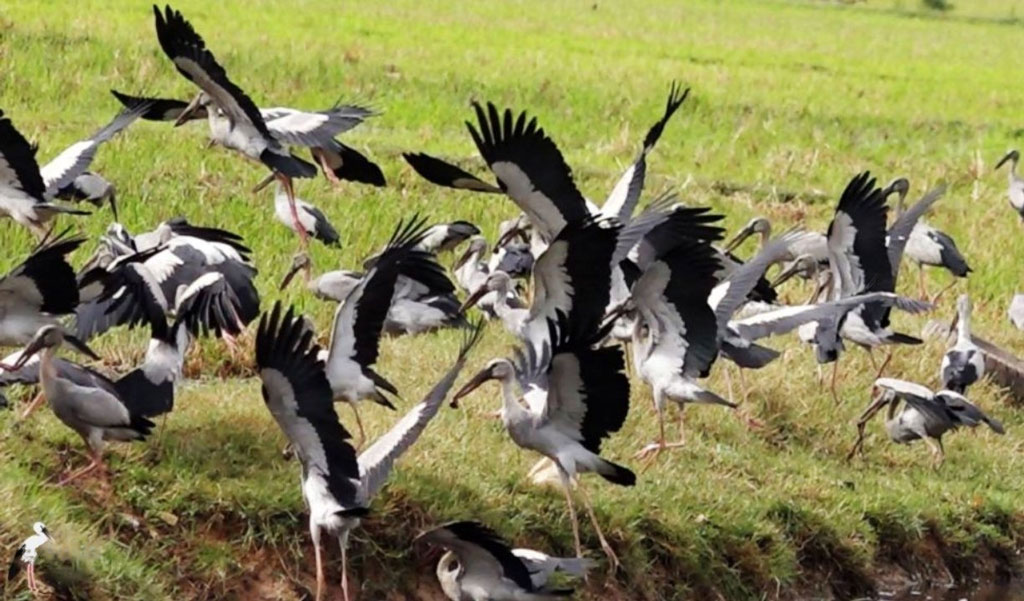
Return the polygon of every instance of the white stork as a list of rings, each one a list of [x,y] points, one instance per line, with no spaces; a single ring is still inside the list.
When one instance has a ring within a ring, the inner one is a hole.
[[[1002,423],[990,417],[960,394],[950,390],[944,390],[934,393],[926,387],[907,381],[890,378],[879,378],[873,383],[872,402],[857,422],[858,437],[847,459],[852,458],[863,446],[865,426],[870,419],[888,404],[889,408],[885,426],[891,440],[899,444],[907,444],[919,439],[924,440],[931,450],[936,468],[944,461],[944,450],[941,439],[944,433],[963,427],[975,427],[983,422],[998,434],[1005,434]],[[901,410],[901,401],[905,404]]]
[[[450,601],[553,601],[571,596],[572,589],[551,587],[550,582],[556,572],[583,578],[593,562],[577,558],[559,558],[529,549],[513,549],[493,530],[481,523],[473,521],[460,521],[441,525],[418,536],[415,541],[437,546],[447,549],[438,562],[436,573],[442,589]]]
[[[163,13],[154,5],[156,33],[161,47],[180,73],[202,90],[179,116],[175,124],[184,122],[193,106],[207,104],[212,126],[217,128],[212,136],[225,146],[266,165],[285,188],[290,202],[293,222],[301,223],[295,204],[292,178],[312,178],[318,173],[315,166],[289,153],[283,144],[271,134],[261,113],[252,100],[229,79],[223,68],[207,48],[204,41],[180,12],[166,6]],[[302,245],[307,246],[306,231],[297,225]]]
[[[1000,159],[995,168],[998,170],[1002,165],[1009,161],[1011,165],[1010,171],[1008,177],[1008,198],[1011,208],[1017,212],[1024,223],[1024,179],[1017,174],[1017,168],[1020,156],[1019,152],[1015,148]]]
[[[501,384],[502,398],[501,419],[511,438],[521,448],[535,451],[554,462],[563,486],[572,524],[577,557],[583,556],[571,485],[582,474],[593,471],[611,483],[632,487],[637,479],[633,472],[600,456],[602,440],[622,427],[629,409],[629,382],[623,371],[624,365],[622,350],[618,347],[593,348],[608,332],[586,331],[586,324],[569,322],[565,314],[559,313],[558,322],[548,321],[548,339],[541,343],[525,344],[515,362],[502,358],[492,360],[455,394],[453,405],[487,381],[496,380]],[[576,483],[601,545],[614,570],[619,565],[617,557],[605,538],[581,482]],[[517,378],[526,406],[522,404],[515,388]]]
[[[985,360],[982,351],[974,342],[971,336],[971,303],[968,295],[964,294],[957,299],[957,314],[955,322],[957,326],[957,338],[955,344],[946,353],[943,357],[940,369],[940,376],[945,388],[963,394],[969,386],[983,377],[985,370]]]
[[[38,548],[53,540],[47,527],[41,522],[35,522],[33,526],[33,535],[25,539],[15,552],[7,572],[7,579],[8,585],[17,575],[20,564],[26,564],[29,590],[34,594],[38,594],[39,590],[35,578],[34,566],[38,555]]]
[[[302,465],[302,491],[309,513],[309,528],[315,551],[317,584],[316,601],[322,598],[324,582],[320,543],[323,534],[337,537],[342,552],[342,571],[341,586],[345,601],[349,600],[347,569],[347,548],[350,533],[368,513],[369,504],[386,482],[395,462],[419,437],[439,409],[463,366],[469,352],[479,339],[482,331],[478,324],[464,342],[457,360],[431,391],[384,435],[358,456],[349,441],[350,435],[339,421],[333,405],[333,393],[319,358],[320,350],[312,341],[313,335],[305,320],[289,309],[284,315],[278,302],[271,312],[261,318],[256,339],[256,360],[263,386],[262,394],[267,407],[296,451]]]
[[[918,219],[911,230],[905,245],[905,255],[918,266],[920,294],[928,299],[927,291],[924,280],[924,265],[942,267],[958,278],[966,278],[972,270],[959,250],[954,240],[949,235]],[[909,182],[904,178],[897,178],[882,192],[886,196],[897,193],[896,224],[904,212],[904,202],[909,189]],[[955,284],[955,280],[931,298],[935,302],[947,289]]]

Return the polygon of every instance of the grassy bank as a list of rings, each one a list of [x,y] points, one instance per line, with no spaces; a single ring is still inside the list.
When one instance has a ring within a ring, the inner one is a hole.
[[[259,104],[319,108],[341,99],[368,103],[384,113],[345,138],[380,163],[390,183],[382,190],[304,181],[298,194],[322,207],[343,234],[343,250],[313,249],[318,268],[354,267],[385,239],[398,219],[418,211],[437,220],[466,219],[479,223],[493,240],[498,221],[515,213],[508,200],[443,191],[423,183],[400,161],[400,151],[425,150],[480,167],[463,124],[472,98],[530,110],[560,145],[585,194],[600,203],[659,113],[673,78],[694,89],[649,162],[650,194],[673,188],[690,204],[714,206],[733,230],[755,214],[823,230],[842,186],[858,170],[910,177],[915,195],[943,180],[951,188],[928,219],[955,237],[976,272],[957,288],[972,293],[977,333],[1022,355],[1024,336],[1008,327],[1005,312],[1012,290],[1021,288],[1022,227],[1005,202],[1005,174],[991,172],[995,161],[1022,136],[1019,105],[1024,89],[1015,52],[1022,29],[1010,0],[963,1],[947,14],[925,11],[909,0],[850,6],[827,2],[702,1],[445,3],[404,0],[373,6],[310,0],[295,2],[177,2],[233,77]],[[1007,424],[1005,438],[981,430],[949,437],[947,463],[938,474],[928,466],[926,448],[890,446],[875,424],[863,460],[844,462],[873,373],[864,352],[852,350],[842,359],[841,406],[817,383],[811,354],[791,340],[778,340],[784,358],[747,378],[750,394],[744,409],[766,425],[755,431],[729,413],[702,407],[686,413],[687,446],[660,458],[631,490],[590,483],[598,511],[626,568],[615,581],[595,576],[583,597],[590,599],[746,599],[865,595],[877,578],[917,570],[963,577],[977,570],[1005,569],[1023,545],[1021,409],[989,381],[972,388],[970,398]],[[33,520],[45,520],[60,542],[39,564],[58,599],[301,599],[314,580],[296,465],[279,459],[283,439],[263,405],[255,378],[241,378],[218,345],[205,343],[158,438],[112,451],[113,489],[92,481],[62,490],[48,484],[59,470],[81,463],[80,441],[45,410],[20,423],[10,411],[0,414],[0,545],[13,549]],[[561,493],[534,489],[522,479],[536,459],[514,447],[488,413],[497,407],[496,389],[483,389],[459,411],[445,410],[402,463],[353,544],[353,570],[364,599],[438,599],[432,568],[408,544],[419,529],[454,518],[482,518],[520,545],[571,554],[572,539]],[[118,109],[108,88],[185,97],[193,92],[158,49],[148,3],[92,1],[0,4],[0,107],[39,148],[43,161],[107,121]],[[300,291],[276,292],[296,240],[271,219],[271,196],[247,193],[264,172],[223,150],[207,150],[203,123],[172,130],[162,124],[140,123],[102,149],[94,167],[119,185],[123,223],[138,232],[176,214],[239,231],[254,249],[264,299],[294,301],[326,331],[332,309]],[[456,356],[458,333],[384,341],[379,367],[403,392],[403,409],[422,396]],[[649,392],[635,380],[630,417],[606,453],[625,462],[656,432]],[[934,343],[897,352],[889,373],[934,386],[943,347]],[[144,335],[115,333],[96,343],[112,372],[122,372],[143,355]],[[511,339],[494,323],[468,369],[509,351]],[[0,265],[9,266],[29,247],[28,235],[5,222]],[[396,416],[371,406],[363,412],[371,435],[385,431]],[[91,235],[105,229],[110,213],[103,211],[78,223]],[[897,327],[916,333],[925,320],[898,315]],[[916,268],[906,267],[902,290],[916,292]],[[708,385],[727,391],[723,362]],[[953,295],[945,296],[935,317],[951,317]],[[932,290],[948,282],[946,274],[931,274]],[[797,286],[785,293],[794,302],[808,293]],[[586,547],[598,550],[596,538],[584,528]],[[21,585],[6,598],[29,599]]]

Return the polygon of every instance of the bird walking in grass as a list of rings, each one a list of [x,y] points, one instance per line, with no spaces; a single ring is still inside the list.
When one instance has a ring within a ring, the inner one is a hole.
[[[383,436],[357,456],[348,432],[340,422],[334,408],[334,396],[321,359],[319,347],[313,343],[313,334],[304,318],[295,314],[292,308],[283,313],[279,303],[261,318],[256,339],[256,360],[263,386],[262,393],[268,409],[292,445],[302,465],[302,491],[309,513],[309,531],[314,544],[317,582],[315,599],[321,601],[324,589],[324,574],[320,543],[323,535],[337,537],[342,557],[341,587],[345,601],[350,601],[347,561],[349,535],[368,514],[370,503],[386,482],[395,462],[419,437],[441,406],[461,370],[470,351],[480,338],[483,329],[478,325],[467,335],[456,361],[434,388]]]
[[[957,338],[955,344],[947,351],[942,360],[940,374],[944,387],[960,394],[964,394],[967,388],[981,378],[985,372],[985,363],[984,356],[981,350],[974,342],[971,336],[971,303],[968,295],[964,294],[957,299],[957,315],[954,322],[957,328]]]
[[[880,378],[875,381],[872,391],[872,402],[857,422],[858,437],[847,458],[851,459],[858,451],[862,451],[866,424],[871,418],[888,405],[885,427],[890,439],[897,444],[907,444],[916,440],[924,440],[932,452],[935,469],[941,466],[945,455],[941,438],[947,432],[963,427],[975,427],[983,422],[999,435],[1005,433],[1002,423],[990,417],[960,394],[949,390],[944,390],[934,393],[926,387],[907,381],[890,378]]]
[[[549,320],[547,340],[527,343],[518,351],[514,362],[504,358],[492,360],[455,394],[453,405],[486,382],[494,380],[500,384],[502,401],[500,417],[513,442],[522,448],[535,451],[555,462],[566,498],[572,526],[577,557],[584,557],[572,489],[574,481],[613,572],[620,562],[601,529],[589,498],[578,476],[592,471],[610,482],[622,486],[634,486],[636,475],[626,468],[600,456],[602,440],[621,428],[629,409],[629,381],[625,375],[622,350],[618,347],[593,348],[607,333],[607,327],[602,332],[587,331],[584,324],[571,322],[564,313],[559,313],[557,322]],[[523,396],[515,392],[517,380]]]
[[[949,235],[919,219],[913,226],[905,243],[905,255],[918,266],[920,294],[925,298],[929,298],[924,279],[924,266],[942,267],[958,278],[966,278],[972,270],[959,250],[954,240]],[[897,193],[896,225],[904,213],[904,202],[909,189],[909,182],[904,178],[897,178],[882,192],[886,196]],[[955,280],[930,298],[934,302],[947,290],[955,284]]]
[[[1020,157],[1018,150],[1013,149],[1003,156],[996,165],[997,170],[1005,163],[1010,162],[1010,170],[1008,176],[1008,188],[1007,192],[1009,203],[1012,209],[1018,213],[1023,224],[1024,222],[1024,179],[1018,175],[1017,170]]]
[[[417,536],[416,541],[438,546],[446,550],[437,564],[436,575],[444,593],[450,601],[553,601],[571,596],[573,589],[551,587],[550,582],[555,573],[562,573],[582,579],[592,564],[590,560],[575,558],[558,558],[530,549],[513,549],[493,530],[481,523],[472,521],[462,521],[445,524]]]
[[[35,577],[35,562],[38,556],[38,549],[43,545],[53,540],[47,527],[41,522],[33,523],[34,534],[26,539],[17,549],[11,561],[7,574],[8,587],[11,581],[17,576],[21,565],[25,565],[29,589],[34,594],[40,592]]]

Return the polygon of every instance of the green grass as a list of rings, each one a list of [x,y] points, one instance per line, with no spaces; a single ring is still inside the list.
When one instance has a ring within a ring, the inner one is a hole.
[[[298,194],[324,208],[343,234],[343,251],[314,250],[318,268],[352,267],[384,241],[398,219],[418,211],[437,220],[464,218],[481,224],[492,240],[498,221],[516,212],[508,200],[444,191],[420,181],[399,158],[400,151],[423,150],[481,167],[463,124],[472,98],[529,110],[558,142],[586,195],[600,202],[660,111],[672,79],[694,89],[649,162],[649,195],[675,188],[689,204],[715,206],[733,230],[755,214],[823,230],[842,186],[858,170],[910,177],[915,195],[942,181],[951,188],[928,219],[956,237],[976,272],[959,286],[975,299],[976,332],[1021,355],[1024,338],[1006,325],[1005,306],[1021,279],[1024,236],[1005,199],[1005,174],[990,170],[1006,149],[1020,144],[1019,20],[1012,0],[959,0],[952,11],[937,13],[912,0],[858,4],[767,1],[458,3],[206,2],[184,0],[177,3],[236,81],[260,104],[319,108],[341,99],[369,103],[384,113],[345,137],[380,163],[390,183],[385,190],[303,181]],[[873,373],[862,351],[844,356],[841,406],[816,384],[810,354],[789,339],[770,342],[788,350],[781,361],[747,377],[752,393],[744,409],[768,425],[754,432],[728,412],[702,407],[687,412],[687,447],[664,456],[629,490],[587,480],[599,513],[627,568],[616,582],[594,577],[585,599],[754,599],[802,592],[857,596],[889,565],[917,570],[925,557],[942,558],[953,575],[966,575],[980,558],[1007,559],[1020,550],[1024,528],[1020,409],[989,381],[972,388],[971,397],[1008,426],[1005,438],[981,430],[948,437],[946,466],[934,473],[923,446],[895,447],[872,425],[865,460],[843,461]],[[40,565],[61,599],[296,599],[312,584],[311,555],[296,465],[279,460],[283,439],[262,404],[255,379],[220,379],[227,362],[218,344],[205,343],[196,359],[203,376],[184,385],[158,439],[112,449],[113,491],[93,482],[62,490],[47,484],[58,471],[80,462],[80,441],[45,410],[20,424],[12,411],[0,415],[0,544],[11,549],[37,518],[47,522],[60,541]],[[408,544],[420,528],[457,518],[482,518],[518,544],[571,554],[571,536],[561,494],[533,489],[522,478],[536,458],[519,450],[485,413],[497,408],[496,389],[484,388],[459,411],[445,410],[401,464],[353,544],[353,574],[363,587],[360,599],[438,599],[433,570]],[[158,48],[147,2],[10,2],[0,7],[1,107],[47,158],[95,129],[119,110],[107,89],[186,97],[193,92]],[[205,150],[205,124],[172,130],[164,124],[140,123],[102,149],[94,167],[119,185],[124,224],[138,232],[176,214],[241,232],[254,249],[266,306],[278,297],[296,303],[326,331],[332,309],[298,290],[275,291],[296,242],[271,216],[271,196],[247,193],[264,171],[222,150]],[[445,333],[384,341],[380,368],[403,392],[405,408],[428,390],[455,356],[459,334]],[[607,444],[607,455],[624,462],[656,432],[647,388],[634,381],[632,411],[624,429]],[[889,373],[934,386],[943,347],[899,348]],[[97,343],[113,373],[126,370],[144,351],[144,334],[117,333]],[[494,323],[466,371],[508,351],[511,341]],[[29,249],[28,235],[7,222],[0,265],[10,266]],[[364,412],[371,434],[383,432],[396,416],[368,405]],[[104,211],[75,223],[92,235],[104,230],[110,215]],[[726,364],[720,362],[708,385],[724,393]],[[897,326],[915,333],[925,320],[899,315]],[[953,294],[948,294],[934,317],[951,317]],[[907,267],[903,290],[916,292],[914,267]],[[948,282],[946,274],[930,274],[932,290]],[[29,599],[22,586],[6,592],[9,599]],[[597,552],[596,538],[585,527],[586,545]],[[794,301],[807,294],[797,286],[786,294]]]

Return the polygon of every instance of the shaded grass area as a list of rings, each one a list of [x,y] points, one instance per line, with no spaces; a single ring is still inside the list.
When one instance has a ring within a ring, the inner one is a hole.
[[[976,271],[960,288],[973,295],[977,332],[1021,355],[1021,334],[1004,326],[1010,291],[1022,287],[1020,225],[1005,204],[1005,175],[990,173],[996,159],[1023,136],[1016,104],[1024,94],[1012,49],[1020,36],[1008,1],[962,2],[939,18],[919,11],[916,3],[728,2],[475,3],[457,6],[402,0],[377,6],[341,6],[318,0],[286,6],[270,2],[208,4],[177,2],[231,74],[261,105],[328,106],[337,99],[366,102],[385,112],[344,138],[380,162],[391,185],[383,190],[302,182],[298,194],[322,207],[343,233],[343,251],[313,249],[318,268],[354,267],[386,238],[397,219],[418,211],[436,220],[461,218],[480,223],[492,239],[498,221],[515,213],[509,201],[437,190],[416,179],[397,154],[424,149],[481,170],[464,126],[470,98],[530,109],[561,146],[585,193],[599,203],[630,159],[675,78],[694,89],[649,162],[651,194],[674,188],[688,204],[708,204],[725,213],[731,229],[755,214],[823,230],[845,180],[861,168],[910,177],[916,194],[942,180],[951,188],[929,219],[956,238]],[[734,415],[707,407],[686,412],[687,447],[659,459],[631,490],[590,482],[598,513],[626,567],[616,580],[594,577],[585,599],[748,599],[805,595],[862,597],[888,568],[965,578],[980,571],[1006,573],[1022,544],[1020,412],[988,381],[972,389],[971,398],[1007,424],[1006,438],[979,431],[950,436],[948,462],[937,474],[927,466],[925,448],[890,446],[875,424],[863,460],[843,461],[873,373],[863,352],[853,349],[843,358],[842,404],[836,407],[817,381],[809,353],[789,340],[770,343],[787,351],[775,365],[745,376],[752,393],[743,408],[767,426],[753,431]],[[11,411],[0,416],[0,543],[12,548],[36,518],[50,525],[60,543],[39,564],[58,599],[301,599],[311,585],[311,555],[296,465],[279,459],[284,442],[262,404],[252,373],[208,341],[188,363],[192,380],[179,391],[177,407],[150,442],[112,450],[113,488],[91,481],[66,490],[50,486],[59,472],[81,465],[80,442],[45,411],[20,424]],[[487,413],[496,407],[496,390],[484,388],[459,411],[445,410],[404,461],[353,542],[352,571],[366,599],[438,599],[432,568],[409,542],[420,529],[450,519],[483,519],[518,544],[569,555],[572,539],[561,493],[536,489],[522,480],[536,458],[517,450]],[[0,95],[5,113],[40,146],[42,160],[101,125],[118,110],[107,88],[185,97],[192,93],[155,44],[149,4],[89,2],[0,5]],[[223,150],[204,150],[204,124],[178,129],[142,122],[102,149],[94,167],[118,183],[125,225],[140,232],[175,214],[240,232],[254,249],[265,299],[295,301],[326,332],[332,309],[297,290],[275,291],[296,241],[270,218],[270,195],[247,194],[263,172]],[[379,369],[398,385],[407,408],[441,375],[459,347],[456,332],[384,341]],[[648,391],[636,380],[627,425],[607,446],[608,456],[624,462],[656,432]],[[890,373],[935,386],[942,346],[898,349]],[[145,347],[144,334],[113,333],[96,344],[115,373],[137,363]],[[509,351],[510,340],[495,323],[468,369]],[[1,265],[12,265],[30,244],[24,233],[4,223]],[[369,406],[364,412],[371,434],[384,432],[396,416]],[[727,370],[738,389],[736,372],[722,362],[708,384],[725,393]],[[76,224],[93,235],[107,227],[106,210]],[[924,321],[898,316],[897,327],[915,333]],[[916,268],[905,267],[902,289],[914,293]],[[952,295],[944,297],[937,317],[951,317]],[[11,600],[29,598],[19,585],[5,592]],[[810,291],[796,287],[785,294],[796,303]],[[585,527],[585,545],[597,550],[597,538]],[[948,281],[946,274],[931,275],[932,290]]]

